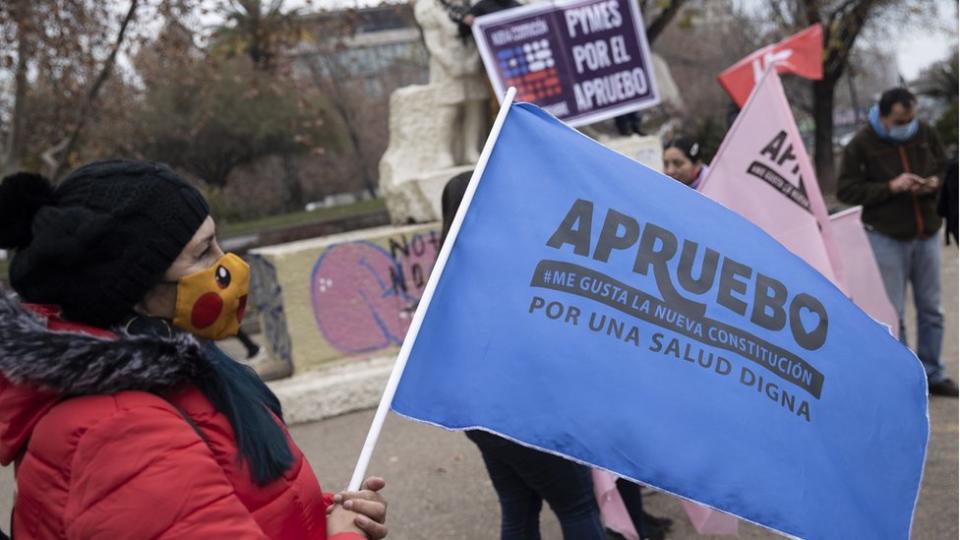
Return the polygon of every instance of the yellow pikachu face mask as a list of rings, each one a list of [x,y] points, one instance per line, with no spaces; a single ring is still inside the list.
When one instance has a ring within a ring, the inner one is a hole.
[[[231,253],[227,253],[208,269],[184,276],[177,281],[176,309],[172,324],[197,336],[213,340],[217,340],[236,335],[245,312],[249,286],[249,266],[237,256]]]

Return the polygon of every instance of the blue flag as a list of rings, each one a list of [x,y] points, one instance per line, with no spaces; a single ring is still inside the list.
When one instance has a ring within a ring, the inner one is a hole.
[[[727,512],[791,536],[806,538],[909,538],[928,437],[926,377],[916,357],[816,271],[748,221],[681,184],[605,148],[529,104],[512,105],[427,309],[392,406],[399,414],[452,429],[481,429],[601,468]]]

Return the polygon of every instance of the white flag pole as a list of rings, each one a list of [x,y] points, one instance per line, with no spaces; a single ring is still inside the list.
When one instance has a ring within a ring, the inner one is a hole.
[[[387,383],[348,487],[349,492],[359,490],[402,375],[438,282],[448,259],[452,246],[456,239],[468,208],[476,191],[478,183],[484,171],[516,93],[516,89],[512,87],[507,90],[499,111],[450,228],[446,240],[442,246],[410,325]]]

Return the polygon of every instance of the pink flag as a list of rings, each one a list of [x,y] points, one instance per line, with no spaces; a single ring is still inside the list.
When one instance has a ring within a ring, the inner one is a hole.
[[[689,501],[682,501],[683,506],[691,522],[699,534],[708,535],[738,535],[738,519],[733,516],[712,509]]]
[[[593,469],[594,492],[600,509],[604,526],[620,534],[627,540],[639,540],[639,536],[635,528],[616,486],[617,476],[604,470]],[[688,517],[699,534],[720,535],[738,535],[738,518],[689,501],[680,500]]]
[[[754,223],[843,289],[842,263],[833,240],[826,207],[809,158],[799,134],[779,77],[774,69],[768,69],[724,139],[699,191]]]
[[[848,294],[859,307],[874,319],[890,327],[892,335],[898,337],[899,330],[898,318],[895,310],[888,298],[877,262],[861,222],[862,207],[858,206],[830,216],[834,237],[842,255]]]
[[[605,527],[618,533],[628,540],[639,540],[639,536],[635,528],[616,486],[617,476],[601,469],[593,469],[592,472],[595,496],[601,513],[603,523]]]

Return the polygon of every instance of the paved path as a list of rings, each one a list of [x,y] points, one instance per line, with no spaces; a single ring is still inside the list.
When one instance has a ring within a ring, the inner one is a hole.
[[[369,471],[388,478],[387,495],[390,501],[391,538],[402,540],[433,539],[496,539],[499,520],[499,508],[478,452],[465,436],[390,416]],[[922,491],[915,520],[914,538],[919,540],[958,539],[958,401],[935,397],[930,405],[931,437]],[[372,416],[372,411],[364,411],[293,428],[293,435],[310,459],[325,489],[333,490],[346,485]],[[944,354],[950,376],[958,380],[958,275],[956,246],[944,250],[944,301],[947,314],[947,331]],[[674,517],[675,529],[670,538],[697,538],[677,501],[663,494],[652,494],[645,501],[652,514]],[[11,475],[9,469],[0,469],[0,523],[5,527],[10,505]],[[544,539],[560,539],[559,528],[553,514],[545,510],[542,515]],[[742,524],[740,537],[750,539],[781,537],[756,527]]]

